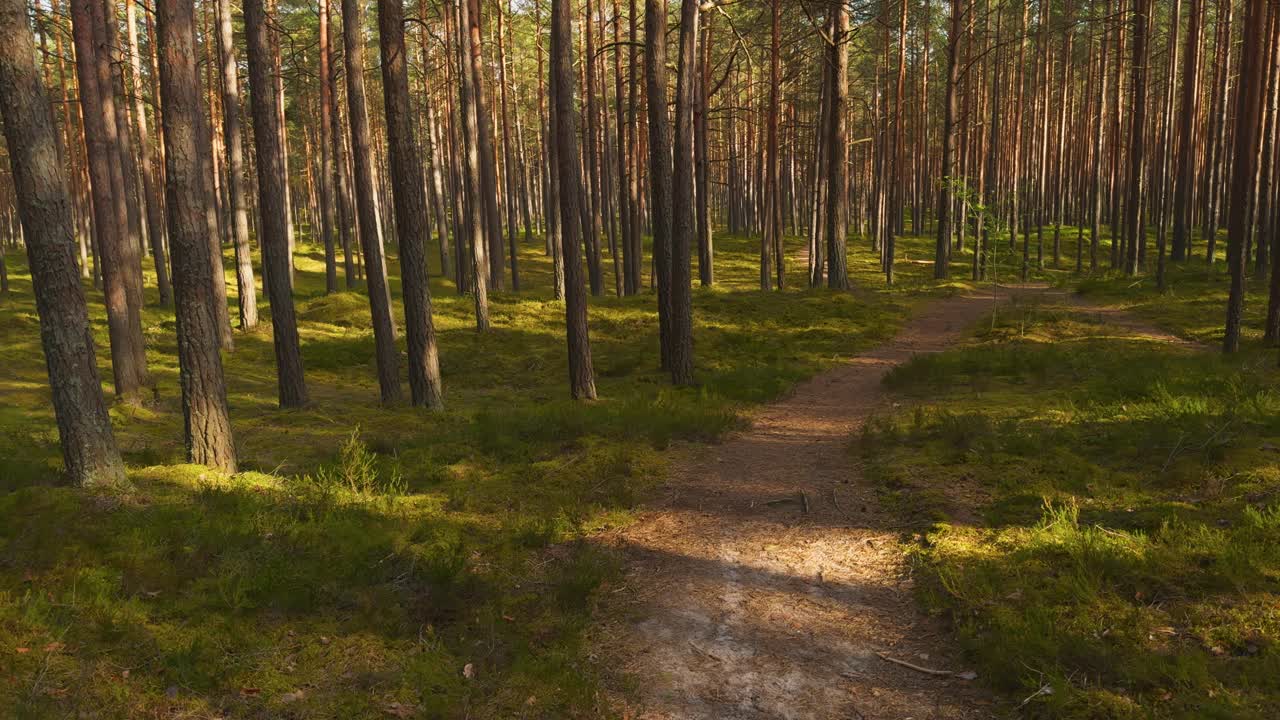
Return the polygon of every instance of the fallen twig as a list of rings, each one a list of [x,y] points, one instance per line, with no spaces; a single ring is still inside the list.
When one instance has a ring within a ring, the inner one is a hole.
[[[892,657],[884,653],[878,652],[876,654],[883,660],[895,664],[923,673],[936,676],[952,676],[967,680],[975,679],[978,676],[972,671],[962,671],[958,672],[954,671],[929,668],[914,664],[910,662]]]

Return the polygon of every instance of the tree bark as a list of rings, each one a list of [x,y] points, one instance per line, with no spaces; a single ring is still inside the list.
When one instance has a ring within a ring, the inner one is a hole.
[[[469,235],[473,258],[473,285],[477,330],[483,332],[489,329],[488,293],[488,277],[491,269],[485,239],[485,202],[481,196],[483,187],[481,153],[479,138],[478,112],[475,97],[477,90],[474,73],[469,65],[471,54],[471,39],[469,15],[469,0],[458,0],[459,56],[466,61],[460,65],[459,100],[463,134],[463,164],[464,195],[468,217],[464,226]],[[497,267],[501,277],[501,261]]]
[[[835,289],[847,289],[849,285],[847,270],[846,239],[847,235],[847,194],[846,158],[847,152],[846,107],[848,91],[848,54],[849,16],[846,5],[840,0],[832,4],[833,22],[830,52],[832,60],[832,83],[828,106],[828,125],[830,133],[827,144],[828,195],[826,224],[827,266],[828,287]]]
[[[160,81],[165,110],[163,117],[166,166],[167,215],[174,268],[179,363],[187,460],[234,474],[237,464],[227,406],[218,323],[214,307],[217,297],[212,284],[223,280],[213,276],[209,255],[211,250],[204,183],[204,158],[198,136],[202,110],[199,81],[195,63],[194,4],[186,0],[157,0],[156,21],[161,73]]]
[[[244,0],[244,17],[251,95],[251,105],[258,174],[259,242],[262,249],[266,291],[270,304],[277,371],[279,403],[281,407],[300,407],[308,402],[289,272],[290,260],[287,235],[288,231],[283,188],[287,181],[277,115],[276,86],[273,79],[272,43],[263,0]]]
[[[218,24],[218,42],[222,87],[223,130],[225,138],[232,235],[236,262],[237,292],[240,329],[247,330],[255,328],[258,324],[255,281],[249,235],[249,218],[248,195],[246,188],[242,136],[240,126],[240,97],[235,54],[230,0],[217,0]]]
[[[1244,42],[1241,58],[1240,77],[1236,92],[1236,113],[1234,130],[1232,172],[1228,212],[1228,264],[1231,277],[1223,344],[1224,353],[1238,352],[1244,302],[1247,262],[1244,244],[1252,223],[1247,198],[1255,180],[1265,77],[1263,66],[1267,36],[1266,29],[1269,6],[1267,0],[1248,0],[1243,30]]]
[[[127,223],[117,149],[114,101],[107,58],[98,39],[98,28],[103,22],[102,3],[97,0],[72,0],[71,5],[80,101],[83,115],[92,199],[94,231],[100,256],[109,335],[114,384],[117,397],[129,402],[139,402],[142,389],[148,382],[141,320],[140,295],[135,296],[129,288],[137,273],[137,247],[130,248],[124,233]]]
[[[442,409],[443,395],[427,271],[426,249],[430,235],[422,168],[418,157],[409,94],[407,61],[404,37],[403,0],[379,0],[379,23],[386,126],[401,266],[410,387],[413,405]]]
[[[691,250],[695,240],[696,227],[693,161],[695,142],[693,116],[697,88],[701,81],[698,60],[699,2],[684,0],[681,7],[680,43],[676,94],[673,178],[673,227],[671,244],[670,334],[669,367],[674,385],[693,385],[693,351],[691,297]]]
[[[556,153],[558,165],[560,227],[562,231],[566,272],[565,287],[566,323],[571,397],[578,399],[595,399],[596,395],[587,320],[586,296],[579,252],[579,203],[583,194],[578,143],[578,124],[574,99],[573,44],[571,39],[570,0],[552,0],[552,25],[550,62],[553,79]]]
[[[653,262],[657,291],[661,364],[664,369],[670,369],[671,313],[672,182],[671,143],[667,112],[666,51],[666,0],[645,0],[645,60],[649,130],[649,161],[651,229],[653,248]]]
[[[372,319],[377,373],[382,403],[389,403],[399,399],[398,357],[381,241],[374,176],[374,168],[364,83],[364,42],[360,0],[342,0],[343,29],[348,111],[354,169],[354,182],[361,243],[366,267],[366,281]]]
[[[101,389],[87,307],[76,265],[77,251],[68,183],[59,156],[54,120],[46,91],[35,64],[35,48],[27,18],[27,4],[22,0],[0,0],[0,107],[18,209],[22,221],[45,358],[67,480],[78,485],[117,484],[125,482],[125,469],[115,442]]]

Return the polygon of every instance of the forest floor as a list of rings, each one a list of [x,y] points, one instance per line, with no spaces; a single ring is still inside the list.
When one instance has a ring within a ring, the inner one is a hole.
[[[1254,331],[1246,332],[1246,353],[1220,358],[1203,298],[1221,289],[1203,268],[1183,268],[1172,279],[1182,296],[1123,278],[1089,282],[1090,301],[1066,288],[1001,289],[1002,299],[970,293],[931,303],[894,339],[798,386],[793,393],[755,413],[752,426],[718,446],[692,449],[674,467],[658,501],[635,522],[600,538],[628,558],[628,573],[613,595],[598,638],[628,718],[649,719],[968,718],[1022,716],[1065,718],[1267,718],[1280,711],[1280,684],[1275,680],[1280,480],[1280,373]],[[1260,303],[1251,303],[1249,318],[1259,320]]]
[[[300,243],[294,285],[311,405],[295,411],[277,408],[269,308],[259,294],[262,327],[235,333],[235,350],[224,353],[231,419],[242,472],[229,478],[184,464],[173,311],[159,307],[150,273],[143,321],[155,394],[143,407],[112,406],[113,428],[128,465],[130,488],[85,491],[58,485],[60,458],[29,276],[21,252],[8,256],[13,291],[0,301],[0,709],[21,719],[96,714],[100,717],[608,717],[587,636],[597,602],[620,575],[620,560],[586,538],[627,522],[665,474],[671,449],[715,440],[741,424],[746,413],[805,379],[891,337],[924,299],[963,291],[965,283],[935,283],[928,266],[909,262],[928,253],[928,240],[904,242],[898,287],[884,290],[875,256],[851,247],[850,269],[859,294],[804,288],[800,240],[789,238],[790,285],[783,293],[758,291],[758,238],[716,236],[716,287],[694,289],[697,388],[673,388],[658,367],[655,295],[612,298],[611,262],[605,262],[603,294],[590,300],[590,329],[600,400],[582,404],[568,398],[562,304],[550,298],[551,264],[537,242],[519,244],[522,290],[491,293],[492,331],[480,336],[473,330],[471,298],[457,294],[431,257],[433,300],[446,393],[444,413],[379,404],[367,300],[359,289],[325,296],[322,250]],[[112,391],[101,293],[87,288],[105,393]],[[398,257],[387,260],[397,317],[400,308]]]
[[[620,620],[601,630],[602,644],[640,689],[636,718],[673,719],[965,718],[989,716],[988,700],[946,638],[945,627],[916,608],[909,572],[900,549],[898,519],[882,510],[874,489],[849,460],[847,445],[887,396],[881,380],[893,368],[920,354],[945,350],[1006,297],[1007,289],[994,294],[968,293],[929,304],[892,340],[800,385],[784,399],[754,413],[751,428],[712,448],[697,450],[673,467],[660,502],[633,524],[602,538],[628,558],[628,571],[612,614]],[[890,658],[948,673],[931,674],[893,662]]]

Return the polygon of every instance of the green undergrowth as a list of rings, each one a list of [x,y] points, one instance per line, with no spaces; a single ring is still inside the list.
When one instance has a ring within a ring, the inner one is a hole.
[[[859,446],[883,500],[917,530],[909,547],[919,572],[922,601],[933,611],[947,615],[986,682],[1024,704],[1024,716],[1051,718],[1272,718],[1280,708],[1280,446],[1280,375],[1270,363],[1172,344],[1099,323],[1094,314],[1070,308],[1026,304],[1003,310],[984,324],[973,343],[941,354],[918,357],[886,376],[899,405],[867,426]]]
[[[1224,332],[1230,276],[1222,256],[1225,251],[1225,234],[1220,235],[1215,264],[1206,262],[1203,243],[1196,237],[1192,257],[1184,262],[1168,264],[1165,288],[1158,287],[1154,264],[1137,277],[1129,277],[1114,271],[1104,272],[1075,282],[1078,291],[1092,302],[1128,310],[1179,336],[1217,347],[1221,345]],[[1264,351],[1262,342],[1269,290],[1269,277],[1258,277],[1250,263],[1241,332],[1241,345],[1244,352],[1257,355]]]
[[[472,302],[440,278],[434,257],[432,289],[447,407],[441,414],[379,404],[368,305],[359,288],[325,297],[322,250],[300,244],[295,287],[310,405],[300,410],[277,409],[269,309],[259,288],[261,328],[235,335],[235,350],[224,354],[232,423],[242,472],[227,478],[184,464],[174,322],[149,286],[144,321],[154,394],[143,407],[112,406],[114,430],[129,467],[130,488],[84,491],[58,485],[59,451],[25,259],[10,255],[13,292],[0,305],[0,707],[11,717],[603,717],[584,631],[599,595],[618,575],[618,560],[583,540],[592,533],[625,523],[664,475],[666,450],[674,443],[713,441],[739,423],[743,409],[777,396],[796,382],[892,335],[920,298],[963,290],[964,283],[935,283],[927,266],[904,264],[897,289],[883,290],[874,256],[861,247],[850,251],[855,293],[803,288],[799,241],[792,239],[790,283],[784,293],[758,291],[758,239],[717,236],[717,285],[694,290],[697,387],[674,389],[659,368],[654,294],[615,299],[607,257],[603,296],[589,300],[590,330],[600,401],[575,403],[568,398],[562,304],[550,298],[550,265],[538,242],[521,246],[521,292],[495,292],[490,297],[493,331],[479,336],[472,327]],[[90,289],[89,299],[105,393],[111,394],[102,295]],[[399,318],[399,269],[394,253],[388,263]],[[928,239],[904,239],[904,248],[924,254]],[[234,275],[227,274],[234,318]]]

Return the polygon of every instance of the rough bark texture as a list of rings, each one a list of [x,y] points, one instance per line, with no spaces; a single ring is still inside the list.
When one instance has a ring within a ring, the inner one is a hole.
[[[464,67],[459,73],[460,80],[458,84],[463,135],[463,156],[462,169],[465,205],[468,215],[463,224],[469,236],[466,240],[471,245],[473,264],[473,294],[475,305],[477,330],[483,332],[489,329],[489,316],[487,299],[489,264],[484,230],[485,216],[481,195],[482,179],[480,152],[477,138],[478,134],[477,110],[474,98],[476,90],[473,73]],[[462,0],[459,4],[459,50],[461,58],[470,58],[470,33],[466,31],[469,13],[467,0]]]
[[[130,292],[131,275],[136,274],[136,247],[131,251],[124,235],[127,219],[119,182],[118,152],[115,142],[115,116],[113,95],[106,57],[101,57],[96,28],[103,22],[102,4],[94,0],[74,0],[71,4],[79,90],[84,126],[93,211],[93,225],[99,251],[110,342],[113,377],[117,397],[131,402],[139,400],[142,388],[147,384],[147,376],[140,310]]]
[[[645,0],[645,70],[647,89],[651,231],[653,247],[653,268],[656,278],[661,357],[663,369],[670,367],[670,303],[672,223],[672,204],[671,141],[667,114],[666,51],[666,0]]]
[[[348,112],[354,169],[354,182],[361,243],[365,261],[367,288],[371,311],[375,345],[375,355],[381,398],[385,404],[399,398],[398,358],[376,207],[376,191],[374,183],[374,168],[364,83],[364,47],[360,0],[343,0],[342,5]]]
[[[308,402],[289,272],[290,262],[283,188],[286,182],[284,160],[276,113],[276,91],[272,76],[271,38],[263,0],[244,0],[244,15],[250,76],[251,101],[258,174],[259,221],[259,242],[263,252],[264,278],[271,311],[280,403],[281,407],[297,407]]]
[[[409,381],[413,405],[442,408],[443,396],[427,272],[426,249],[430,233],[422,169],[417,152],[409,93],[402,0],[379,0],[378,6],[386,125],[396,224],[398,234],[408,355]]]
[[[240,329],[249,330],[258,325],[255,283],[249,237],[249,211],[245,177],[242,135],[240,128],[240,96],[234,45],[230,0],[217,0],[218,22],[218,42],[222,87],[223,132],[227,159],[227,179],[231,218],[231,234],[235,252]]]
[[[199,82],[195,62],[193,4],[187,0],[157,0],[156,10],[161,92],[164,98],[163,120],[166,166],[166,204],[174,273],[179,363],[187,460],[227,472],[235,472],[237,464],[228,411],[217,321],[213,308],[217,298],[212,284],[223,280],[212,275],[205,195],[202,191],[205,159],[201,154],[197,136],[202,110]]]
[[[844,289],[848,287],[846,246],[847,226],[846,158],[847,148],[847,134],[845,112],[848,90],[848,54],[849,14],[843,2],[833,4],[832,63],[832,84],[828,109],[829,135],[827,147],[828,193],[826,224],[827,232],[827,281],[830,288]]]
[[[551,67],[554,89],[555,138],[558,169],[560,212],[565,268],[565,301],[570,390],[574,399],[594,399],[596,395],[587,321],[586,292],[579,252],[581,240],[579,229],[580,202],[583,195],[581,177],[577,113],[574,100],[574,74],[569,0],[552,0]]]
[[[81,485],[125,482],[125,474],[101,390],[87,308],[76,265],[78,250],[73,228],[71,198],[59,153],[51,107],[35,63],[34,41],[27,20],[26,3],[22,0],[0,0],[0,109],[24,236],[41,330],[41,339],[50,381],[66,474],[71,482]]]
[[[337,292],[337,278],[335,236],[336,213],[334,193],[335,166],[333,148],[333,104],[329,0],[321,0],[318,27],[319,59],[319,96],[321,168],[318,186],[319,191],[322,234],[325,255],[326,293]]]
[[[1265,0],[1250,0],[1247,4],[1239,84],[1237,88],[1234,146],[1228,217],[1228,262],[1231,278],[1223,346],[1225,353],[1238,351],[1245,291],[1247,259],[1245,251],[1245,241],[1250,229],[1252,219],[1247,199],[1255,181],[1265,75],[1263,65],[1268,6]]]
[[[504,285],[504,252],[499,209],[493,137],[484,80],[486,73],[482,56],[481,9],[480,0],[463,0],[468,4],[467,25],[467,60],[473,86],[473,100],[476,117],[476,133],[473,137],[477,145],[481,172],[480,194],[474,197],[483,204],[484,218],[484,233],[488,243],[489,287],[501,291]]]
[[[670,334],[669,368],[674,385],[689,385],[693,383],[693,357],[690,262],[696,232],[695,193],[693,166],[694,140],[693,110],[697,85],[700,81],[698,67],[699,4],[690,0],[682,3],[677,86],[673,176],[673,227],[671,247]]]

